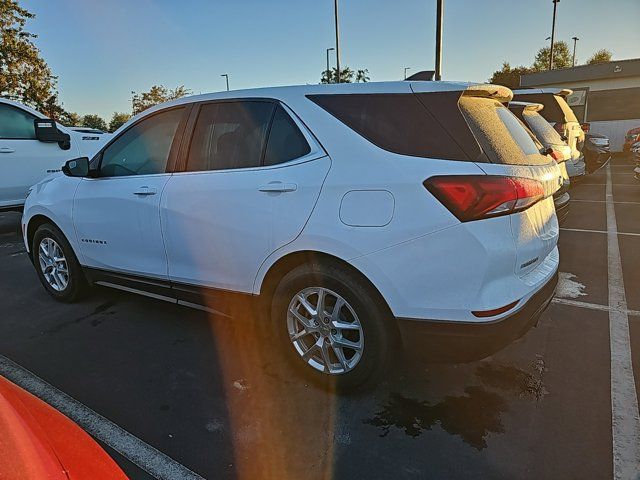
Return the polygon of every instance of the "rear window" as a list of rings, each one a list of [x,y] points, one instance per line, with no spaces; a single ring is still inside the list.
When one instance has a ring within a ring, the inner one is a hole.
[[[544,94],[524,94],[514,95],[514,100],[543,104],[544,108],[540,114],[549,122],[557,123],[574,122],[578,121],[575,115],[563,97],[549,93]]]
[[[310,95],[308,98],[372,143],[385,150],[403,155],[468,161],[470,158],[448,131],[425,106],[416,94],[341,94],[339,95]],[[455,106],[457,97],[447,108],[461,116]]]
[[[459,103],[462,112],[480,144],[492,163],[530,165],[545,164],[549,161],[540,153],[539,148],[523,124],[518,120],[516,116],[499,102],[493,99],[474,97],[462,97]]]
[[[523,117],[526,123],[540,141],[547,145],[562,145],[564,143],[560,135],[550,124],[550,123],[537,112],[529,112],[525,111]]]

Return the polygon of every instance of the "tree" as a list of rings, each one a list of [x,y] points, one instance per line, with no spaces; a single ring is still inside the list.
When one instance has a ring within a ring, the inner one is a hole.
[[[572,67],[572,55],[569,50],[568,44],[563,41],[554,42],[554,50],[553,69]],[[549,69],[550,47],[545,47],[540,49],[537,53],[532,67],[534,71],[543,71]]]
[[[82,122],[82,118],[79,114],[72,112],[65,112],[65,113],[59,120],[63,125],[70,126],[70,127],[75,126],[80,126]]]
[[[596,52],[587,60],[587,64],[591,64],[606,63],[612,61],[612,52],[606,49],[601,49]]]
[[[132,104],[133,116],[155,105],[179,98],[180,98],[191,93],[190,90],[181,85],[172,90],[162,85],[153,85],[148,92],[142,92],[140,93],[132,92]]]
[[[531,73],[532,69],[524,66],[520,66],[512,68],[508,62],[503,62],[502,68],[494,72],[492,76],[489,80],[489,83],[506,86],[510,88],[518,88],[520,85],[520,76],[524,74]]]
[[[37,36],[24,29],[27,21],[34,18],[34,14],[19,6],[16,0],[0,0],[0,95],[16,99],[41,111],[52,118],[59,118],[65,112],[59,104],[56,89],[56,78],[45,61],[41,58],[39,49],[34,45],[33,40]]]
[[[109,132],[113,132],[125,123],[131,118],[131,115],[121,112],[114,112],[110,121],[109,126]]]
[[[98,130],[107,131],[107,125],[104,119],[102,119],[99,115],[93,114],[87,114],[82,117],[81,123],[83,127],[93,128]]]
[[[361,82],[366,82],[370,81],[368,69],[360,69],[355,72],[348,66],[340,69],[340,83],[346,83]],[[320,83],[324,84],[333,83],[337,83],[338,77],[337,68],[332,68],[332,69],[322,71]]]

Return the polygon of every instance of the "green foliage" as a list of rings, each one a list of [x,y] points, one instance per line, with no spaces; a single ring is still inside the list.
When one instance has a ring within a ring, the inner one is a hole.
[[[361,82],[365,83],[371,80],[370,79],[368,69],[360,69],[354,72],[349,66],[340,69],[340,83],[353,83],[354,81],[357,83]],[[331,68],[333,69],[322,71],[320,83],[324,84],[333,83],[338,83],[338,73],[336,68]]]
[[[52,118],[61,118],[65,112],[59,104],[56,89],[56,78],[45,61],[40,57],[40,52],[33,42],[35,35],[25,30],[25,26],[28,20],[34,18],[34,14],[19,6],[17,0],[0,0],[0,95],[15,99],[41,111]]]
[[[612,61],[612,52],[606,49],[601,49],[596,52],[587,60],[587,64],[591,64],[606,63]]]
[[[114,112],[111,119],[109,123],[109,132],[113,132],[125,123],[131,118],[131,115],[123,112]]]
[[[554,50],[553,69],[572,67],[572,54],[570,51],[567,43],[563,41],[554,42]],[[549,69],[550,51],[550,47],[544,47],[537,52],[532,68],[536,71],[541,71]]]
[[[98,129],[103,131],[107,131],[108,129],[107,125],[104,119],[98,115],[94,114],[88,114],[83,116],[81,122],[81,126],[91,128]]]
[[[82,117],[78,114],[74,112],[66,112],[59,120],[62,124],[71,127],[76,126],[80,126],[82,122]]]
[[[520,75],[533,72],[531,68],[522,66],[514,67],[512,68],[508,62],[503,62],[502,68],[494,72],[492,76],[489,80],[489,83],[506,86],[513,89],[519,87],[520,83]]]
[[[148,92],[142,92],[140,93],[132,92],[132,104],[133,116],[155,105],[179,98],[191,94],[190,90],[181,85],[172,90],[162,85],[153,85]]]

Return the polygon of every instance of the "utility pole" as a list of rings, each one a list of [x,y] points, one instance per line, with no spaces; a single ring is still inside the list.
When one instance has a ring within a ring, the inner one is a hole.
[[[554,50],[555,27],[557,5],[560,0],[552,0],[553,4],[553,16],[552,25],[551,40],[550,53],[549,66],[548,70],[553,70]]]
[[[404,70],[404,80],[408,79],[407,78],[407,70],[409,70],[412,68],[410,67],[405,67]]]
[[[573,52],[572,66],[575,67],[576,61],[576,45],[579,38],[575,36],[571,38],[574,41]]]
[[[221,76],[226,78],[226,90],[229,91],[229,75],[227,74],[222,74]]]
[[[442,43],[443,21],[444,0],[437,0],[436,37],[436,44],[435,67],[435,81],[441,81],[442,65]]]
[[[340,60],[339,37],[339,23],[338,4],[338,0],[334,0],[334,7],[335,29],[335,45],[336,55],[337,83],[341,83],[340,71]]]
[[[326,83],[332,83],[331,80],[331,76],[329,58],[329,52],[335,50],[335,48],[331,47],[333,48],[327,48],[326,51],[326,64],[327,80],[328,82]]]

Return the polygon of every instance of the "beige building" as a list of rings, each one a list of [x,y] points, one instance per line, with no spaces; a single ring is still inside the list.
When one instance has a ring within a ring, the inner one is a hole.
[[[629,129],[640,126],[640,59],[631,59],[592,65],[585,65],[569,68],[527,74],[520,77],[520,86],[525,87],[560,87],[574,90],[573,95],[569,96],[568,100],[579,121],[589,123],[592,132],[606,135],[610,138],[612,151],[621,151],[625,134]]]

